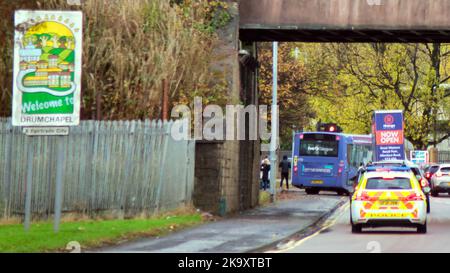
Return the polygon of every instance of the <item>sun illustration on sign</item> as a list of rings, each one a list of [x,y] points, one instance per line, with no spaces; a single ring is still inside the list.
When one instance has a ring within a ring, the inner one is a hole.
[[[76,90],[76,86],[74,82],[75,62],[75,50],[76,42],[74,32],[81,31],[78,29],[72,29],[75,23],[71,23],[68,19],[63,21],[63,17],[47,16],[44,18],[37,17],[38,23],[27,29],[22,37],[19,54],[20,58],[20,67],[17,79],[17,83],[20,90],[25,93],[46,93],[53,96],[62,97],[71,94]]]

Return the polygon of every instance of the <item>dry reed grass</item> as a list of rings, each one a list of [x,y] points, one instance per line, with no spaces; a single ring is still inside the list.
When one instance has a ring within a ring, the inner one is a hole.
[[[11,105],[13,18],[14,9],[37,9],[83,10],[85,16],[84,23],[82,92],[82,119],[139,119],[160,117],[163,79],[170,82],[170,101],[172,105],[179,103],[190,103],[193,96],[202,95],[209,98],[209,102],[219,102],[223,99],[222,90],[215,83],[212,88],[210,65],[213,58],[212,48],[217,39],[214,33],[203,31],[202,24],[206,24],[211,12],[206,0],[189,0],[189,6],[171,5],[168,0],[84,0],[82,6],[69,6],[66,0],[20,0],[16,1],[0,1],[0,15],[10,20],[0,20],[0,33],[6,33],[0,40],[0,102],[3,107],[0,111],[0,116],[9,116],[11,112]]]

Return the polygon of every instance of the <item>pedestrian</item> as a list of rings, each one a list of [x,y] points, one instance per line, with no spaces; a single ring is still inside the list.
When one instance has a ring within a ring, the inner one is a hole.
[[[269,160],[268,157],[269,156],[265,156],[261,161],[260,166],[260,189],[263,189],[264,187],[264,183],[262,177],[263,179],[263,168],[264,162],[265,160]]]
[[[261,165],[262,166],[264,164],[265,160],[269,160],[268,156],[265,156],[263,160],[262,158]]]
[[[357,188],[359,182],[362,175],[365,171],[365,167],[364,163],[361,162],[359,168],[358,168],[356,176],[354,177],[353,184],[353,188],[356,189],[356,186]]]
[[[363,162],[361,162],[358,169],[358,173],[361,173],[363,171],[365,167],[363,166],[365,166]]]
[[[264,159],[262,164],[261,166],[261,170],[263,174],[262,176],[263,186],[264,191],[268,189],[269,187],[269,173],[271,168],[269,159],[267,158],[265,159]]]
[[[286,180],[286,187],[288,191],[289,189],[289,171],[291,167],[291,163],[289,161],[287,155],[283,156],[283,160],[280,162],[279,167],[281,170],[281,174],[280,189],[283,190],[283,181]]]

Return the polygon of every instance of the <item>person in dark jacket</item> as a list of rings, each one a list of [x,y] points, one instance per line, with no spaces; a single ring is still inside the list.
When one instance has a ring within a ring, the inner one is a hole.
[[[264,191],[268,189],[266,188],[269,188],[269,173],[271,168],[270,163],[270,161],[266,158],[263,162],[261,166],[261,170],[263,174],[262,175],[263,187]]]
[[[280,162],[279,167],[281,170],[281,178],[280,185],[281,191],[283,188],[283,181],[286,180],[286,187],[288,191],[289,189],[289,171],[291,167],[291,165],[289,161],[287,156],[283,156],[283,160]]]

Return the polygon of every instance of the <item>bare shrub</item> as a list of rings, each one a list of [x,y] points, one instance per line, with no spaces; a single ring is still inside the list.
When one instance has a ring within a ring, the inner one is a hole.
[[[84,0],[82,6],[69,6],[65,0],[29,0],[11,2],[0,4],[0,14],[9,20],[0,20],[0,32],[6,34],[0,42],[0,102],[3,106],[0,112],[0,116],[9,116],[11,112],[13,15],[15,9],[28,8],[68,10],[82,9],[84,13],[82,96],[81,119],[139,119],[160,117],[163,80],[168,80],[170,88],[169,96],[171,104],[180,103],[189,103],[194,95],[209,97],[209,102],[222,103],[226,97],[223,87],[212,83],[211,78],[210,63],[214,57],[212,49],[217,40],[215,33],[210,28],[218,23],[212,17],[217,11],[218,1],[194,0],[187,1],[181,5],[173,4],[166,0]]]

